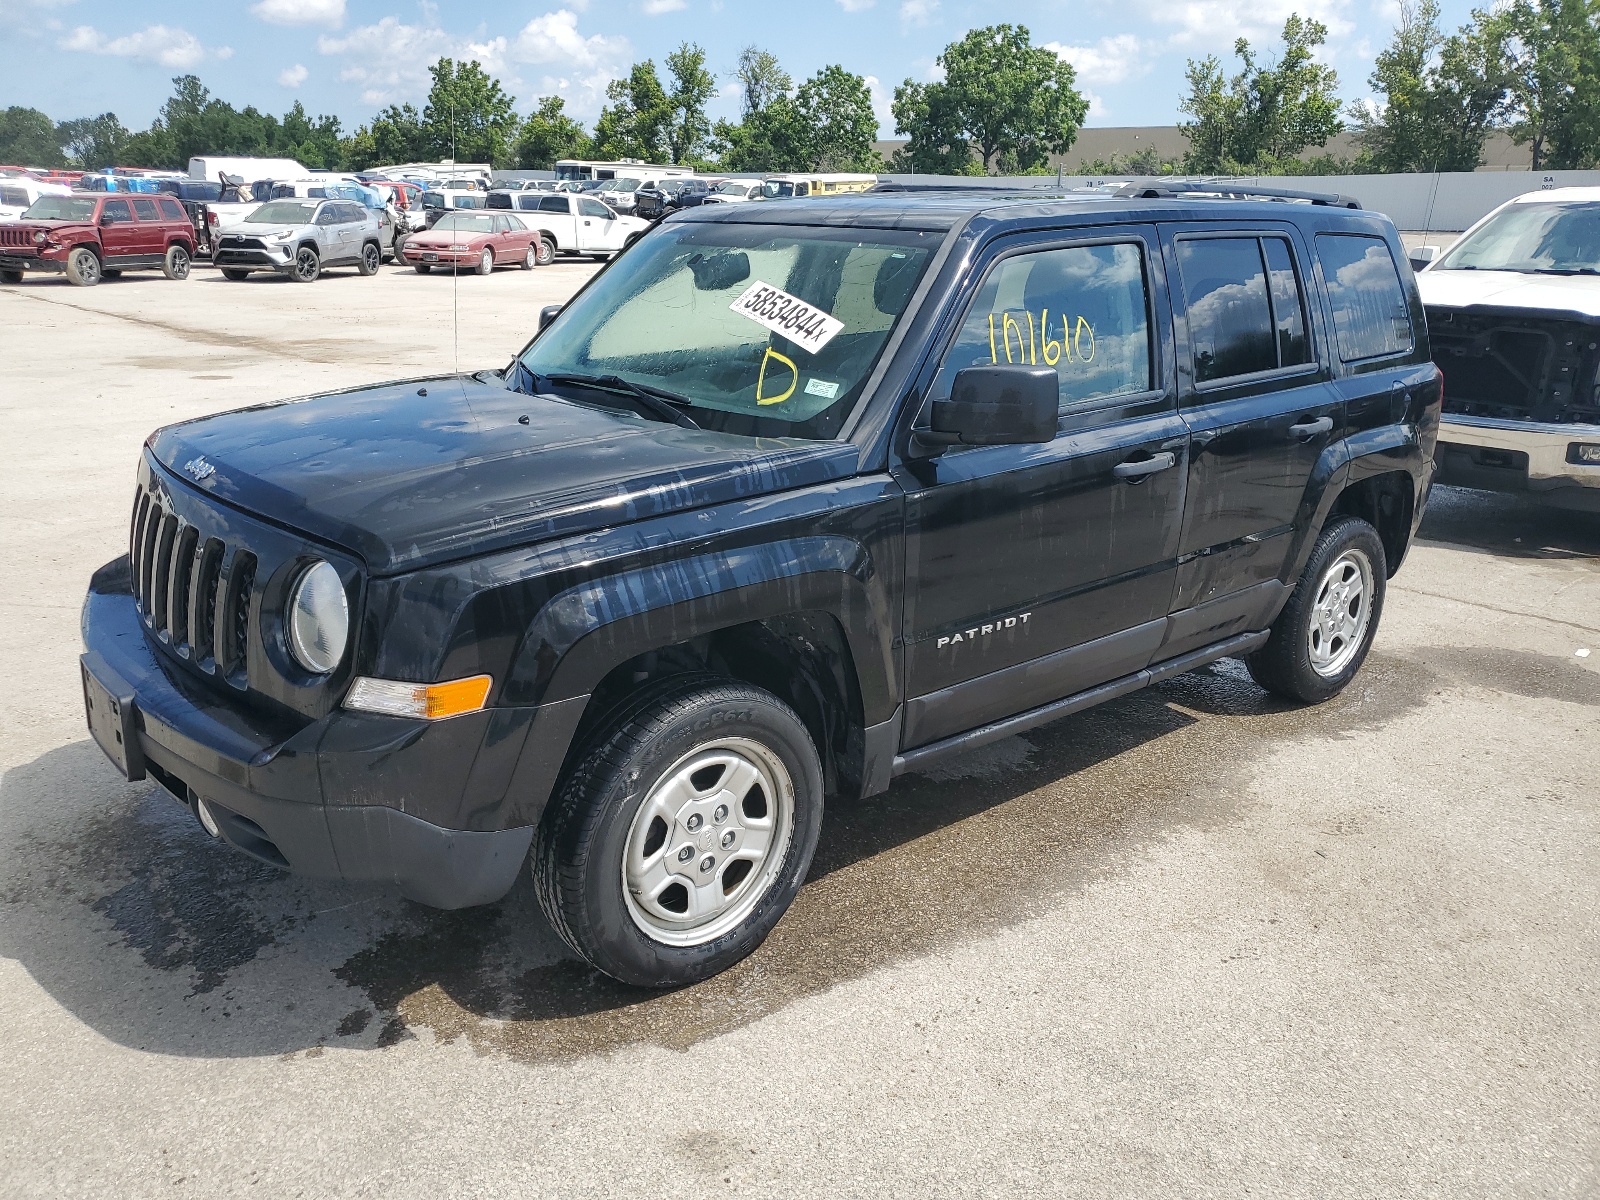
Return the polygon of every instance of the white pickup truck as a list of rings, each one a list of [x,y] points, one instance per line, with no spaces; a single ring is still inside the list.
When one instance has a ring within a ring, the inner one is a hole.
[[[557,254],[578,254],[606,258],[626,248],[650,227],[649,221],[615,212],[602,202],[580,194],[522,191],[517,192],[496,191],[488,193],[487,208],[516,211],[529,226],[537,229],[544,240],[551,243]]]
[[[1438,483],[1529,495],[1559,506],[1600,512],[1600,188],[1567,188],[1527,193],[1494,210],[1418,273],[1418,282],[1427,317],[1433,360],[1444,372],[1444,409],[1435,458]]]

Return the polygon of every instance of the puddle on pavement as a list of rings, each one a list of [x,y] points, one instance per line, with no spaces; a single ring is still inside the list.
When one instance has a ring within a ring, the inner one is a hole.
[[[1112,875],[1171,832],[1235,820],[1246,801],[1237,787],[1253,759],[1292,735],[1332,736],[1380,725],[1424,701],[1449,681],[1417,657],[1374,657],[1346,694],[1318,708],[1298,709],[1268,697],[1236,662],[1223,662],[898,782],[886,795],[830,809],[808,883],[765,945],[745,962],[704,984],[665,994],[624,987],[567,958],[543,920],[526,877],[496,906],[442,913],[388,897],[285,877],[209,842],[185,810],[159,791],[87,825],[71,842],[16,846],[29,871],[0,901],[39,909],[53,898],[90,909],[93,920],[48,920],[2,947],[50,988],[52,962],[98,952],[106,940],[137,952],[146,970],[186,988],[190,1011],[142,1010],[132,998],[106,997],[104,980],[76,1004],[63,983],[57,997],[120,1040],[157,1050],[218,1056],[393,1045],[425,1027],[437,1041],[464,1040],[479,1052],[532,1061],[573,1058],[643,1043],[681,1050],[884,965],[984,936],[1041,911],[1094,880]],[[212,994],[241,1020],[217,1021],[197,1036],[194,1006]],[[361,922],[318,915],[367,904]],[[5,782],[25,787],[26,767]]]

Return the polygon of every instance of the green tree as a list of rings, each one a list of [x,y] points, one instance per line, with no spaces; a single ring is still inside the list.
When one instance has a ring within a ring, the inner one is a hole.
[[[863,77],[846,71],[842,66],[828,65],[800,86],[793,99],[794,118],[797,122],[794,139],[804,148],[805,169],[822,171],[867,172],[881,170],[884,162],[875,145],[879,128],[868,85]]]
[[[1490,129],[1505,112],[1509,81],[1501,23],[1491,17],[1476,21],[1449,38],[1440,30],[1438,0],[1403,0],[1399,25],[1389,46],[1378,55],[1369,82],[1379,101],[1374,107],[1353,105],[1348,114],[1370,169],[1380,172],[1471,171],[1481,163],[1483,145]]]
[[[57,134],[56,124],[48,115],[36,109],[14,106],[0,112],[0,163],[41,167],[63,167],[67,161]]]
[[[892,109],[899,131],[907,134],[908,142],[895,153],[893,165],[897,171],[951,175],[983,175],[984,168],[973,155],[971,145],[961,128],[953,94],[938,85],[920,84],[908,79],[896,89]]]
[[[1486,20],[1497,22],[1507,35],[1509,98],[1515,118],[1510,131],[1516,141],[1531,147],[1533,170],[1586,168],[1600,158],[1600,0],[1516,0]]]
[[[523,123],[516,147],[516,164],[523,169],[552,170],[558,159],[588,157],[590,141],[582,125],[564,112],[564,100],[557,95],[539,99],[534,112]]]
[[[747,119],[754,114],[760,113],[778,98],[789,95],[793,87],[792,78],[782,67],[776,56],[751,44],[741,51],[734,74],[741,87],[742,116]]]
[[[511,160],[511,149],[515,141],[519,122],[513,98],[475,61],[457,63],[449,58],[440,58],[430,69],[432,83],[421,120],[423,139],[429,157],[464,162],[486,162],[494,166],[506,166]]]
[[[108,112],[96,117],[78,118],[62,122],[57,126],[56,135],[72,166],[82,170],[95,171],[122,163],[122,155],[130,135],[113,112]]]
[[[413,105],[407,104],[398,106],[391,104],[374,117],[369,127],[357,134],[358,151],[365,157],[366,144],[370,142],[371,160],[361,165],[390,165],[427,159],[431,146],[431,140],[424,128],[422,118]]]
[[[672,164],[703,164],[711,127],[705,107],[717,88],[715,78],[705,67],[706,53],[700,46],[685,41],[665,59],[672,82],[672,89],[666,100],[671,114],[667,137]]]
[[[1319,146],[1341,131],[1336,71],[1314,60],[1315,50],[1326,41],[1327,29],[1322,23],[1293,14],[1285,21],[1282,50],[1275,60],[1260,62],[1247,39],[1238,38],[1233,49],[1243,68],[1230,79],[1215,56],[1188,61],[1186,75],[1191,91],[1178,107],[1195,119],[1182,125],[1191,145],[1185,169],[1197,172],[1268,169],[1312,146]]]
[[[961,41],[947,45],[937,60],[946,75],[943,82],[919,85],[908,79],[897,91],[894,110],[898,131],[907,135],[912,158],[922,170],[963,164],[962,142],[976,152],[984,172],[1025,171],[1045,165],[1050,154],[1069,151],[1086,116],[1088,103],[1076,89],[1074,69],[1051,51],[1032,45],[1030,31],[1024,26],[1003,24],[970,31]]]
[[[633,64],[627,79],[612,80],[607,89],[608,104],[602,111],[594,132],[595,154],[613,159],[634,158],[658,164],[671,154],[669,132],[672,122],[672,106],[659,78],[653,60]]]
[[[1163,159],[1154,147],[1146,147],[1130,155],[1115,153],[1106,159],[1081,160],[1077,172],[1081,175],[1117,175],[1150,177],[1176,174],[1182,171],[1182,161],[1177,159]]]

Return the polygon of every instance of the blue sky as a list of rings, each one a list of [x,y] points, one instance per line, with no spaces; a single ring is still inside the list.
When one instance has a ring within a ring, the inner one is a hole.
[[[1387,42],[1396,14],[1394,0],[1093,0],[1076,3],[1022,0],[998,6],[950,0],[818,0],[781,4],[739,0],[586,0],[505,4],[378,0],[258,0],[241,3],[114,3],[109,0],[0,0],[8,42],[0,85],[0,104],[39,107],[57,119],[114,110],[128,127],[145,127],[169,92],[171,76],[191,71],[229,102],[281,113],[299,98],[312,113],[332,112],[353,128],[390,101],[422,103],[427,65],[442,54],[478,58],[511,88],[525,111],[538,95],[561,94],[574,114],[592,121],[603,101],[605,83],[638,58],[660,58],[686,38],[708,48],[711,68],[726,82],[740,48],[753,42],[776,53],[797,80],[834,61],[870,79],[886,136],[893,136],[888,107],[894,86],[904,78],[933,79],[939,50],[971,27],[1003,21],[1019,22],[1078,68],[1079,86],[1092,96],[1091,125],[1155,125],[1175,122],[1186,58],[1214,52],[1227,57],[1235,36],[1271,40],[1291,10],[1318,17],[1331,27],[1326,59],[1338,69],[1347,100],[1365,97],[1372,55]],[[713,106],[714,115],[737,115],[735,92],[729,81]],[[1446,0],[1445,21],[1450,28],[1467,18],[1467,0]]]

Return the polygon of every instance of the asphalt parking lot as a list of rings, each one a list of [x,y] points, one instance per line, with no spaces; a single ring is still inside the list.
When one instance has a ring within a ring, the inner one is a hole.
[[[5,1196],[1182,1196],[1594,1196],[1600,1192],[1600,520],[1442,488],[1390,597],[1373,658],[1345,696],[1312,710],[1271,701],[1230,661],[988,749],[829,815],[810,882],[764,949],[724,976],[672,995],[637,993],[583,970],[559,949],[525,882],[496,907],[441,914],[384,894],[288,878],[215,845],[160,788],[122,783],[85,734],[77,669],[79,605],[91,570],[124,551],[137,449],[156,425],[263,400],[413,374],[502,365],[591,264],[474,277],[335,271],[309,287],[267,279],[228,284],[207,267],[182,284],[139,273],[86,290],[48,279],[0,289],[0,648],[7,699],[0,721],[0,1144]]]

